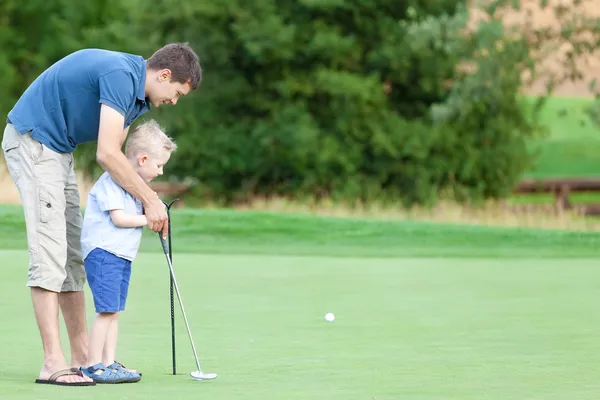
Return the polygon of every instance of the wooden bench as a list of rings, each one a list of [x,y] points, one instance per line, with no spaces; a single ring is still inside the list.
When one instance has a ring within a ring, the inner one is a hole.
[[[185,208],[185,202],[183,198],[185,194],[189,191],[190,187],[188,184],[182,183],[178,183],[164,182],[159,181],[150,183],[150,187],[157,193],[160,198],[166,201],[165,197],[171,200],[179,197],[179,200],[175,202],[173,206],[176,208]]]
[[[578,192],[596,192],[600,191],[600,178],[566,178],[562,179],[554,179],[538,180],[530,179],[522,181],[517,185],[513,192],[519,194],[552,193],[555,197],[555,205],[560,208],[567,210],[572,209],[576,207],[582,210],[584,215],[600,215],[600,204],[573,204],[569,197],[571,193]]]

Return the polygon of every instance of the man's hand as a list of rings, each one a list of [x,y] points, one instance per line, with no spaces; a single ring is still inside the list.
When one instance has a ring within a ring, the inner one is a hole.
[[[157,195],[136,172],[121,150],[128,130],[123,128],[125,118],[116,110],[102,103],[97,150],[97,161],[122,188],[141,201],[145,209],[148,228],[156,232],[162,231],[162,235],[166,239],[168,232],[168,217],[164,205]]]
[[[146,216],[147,222],[147,227],[153,231],[158,232],[162,231],[162,235],[163,239],[166,239],[168,234],[168,217],[164,203],[157,197],[144,204],[144,211]]]

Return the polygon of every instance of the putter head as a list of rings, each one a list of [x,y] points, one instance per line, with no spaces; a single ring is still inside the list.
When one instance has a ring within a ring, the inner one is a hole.
[[[194,371],[190,373],[190,374],[193,379],[199,381],[216,379],[217,375],[216,373],[207,373],[200,371]]]

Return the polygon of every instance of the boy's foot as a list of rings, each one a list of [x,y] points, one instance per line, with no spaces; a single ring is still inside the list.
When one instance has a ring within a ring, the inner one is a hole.
[[[125,383],[133,383],[137,382],[141,380],[141,374],[130,370],[125,369],[121,364],[115,361],[115,362],[106,368],[125,378],[126,379]]]
[[[127,378],[121,374],[116,373],[110,369],[105,367],[101,362],[97,364],[89,367],[82,367],[81,370],[82,373],[90,378],[95,382],[101,384],[112,384],[123,383],[127,381]]]
[[[113,364],[110,365],[112,365],[116,364],[122,368],[129,372],[136,373],[141,376],[142,376],[142,373],[137,371],[138,370],[133,369],[129,369],[126,367],[121,363],[115,360]]]

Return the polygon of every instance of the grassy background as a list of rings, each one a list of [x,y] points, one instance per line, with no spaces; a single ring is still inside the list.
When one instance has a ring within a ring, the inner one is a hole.
[[[168,271],[156,234],[145,233],[142,250],[134,265],[127,311],[120,317],[121,334],[118,351],[120,361],[145,373],[141,383],[80,388],[49,387],[33,384],[42,353],[26,284],[27,255],[20,208],[3,206],[0,220],[2,265],[0,277],[3,287],[0,314],[18,316],[0,325],[4,362],[0,364],[0,391],[9,399],[78,399],[88,395],[96,399],[193,398],[246,399],[504,399],[511,397],[534,399],[597,399],[600,354],[597,350],[600,310],[595,304],[598,296],[600,233],[584,233],[328,218],[248,212],[186,210],[173,212],[174,263],[186,309],[204,370],[220,373],[216,381],[198,383],[187,376],[195,367],[182,319],[176,303],[178,376],[170,375],[171,361],[168,289]],[[86,286],[88,321],[93,319],[93,305]],[[330,311],[337,315],[333,323],[324,322],[324,314]],[[62,342],[66,345],[66,331],[62,325]]]
[[[597,399],[600,354],[597,350],[600,319],[597,259],[600,255],[600,233],[388,221],[225,210],[175,210],[172,214],[175,268],[203,368],[220,374],[216,381],[196,383],[187,375],[195,366],[179,309],[176,303],[178,376],[171,376],[168,271],[156,233],[145,231],[140,255],[135,263],[127,309],[120,319],[119,360],[145,374],[140,384],[73,388],[34,385],[41,360],[41,347],[26,283],[28,261],[23,216],[20,206],[1,206],[0,211],[0,252],[4,259],[0,274],[4,294],[0,299],[0,314],[9,316],[0,327],[4,362],[0,364],[0,394],[9,399],[78,399],[86,395],[99,399],[189,398],[248,399],[504,399],[511,397],[534,399]],[[543,156],[527,177],[594,176],[598,168],[600,145],[594,126],[582,124],[584,100],[552,99],[544,115],[553,137],[537,143]],[[93,321],[93,302],[86,286],[88,323]],[[322,317],[329,311],[336,313],[336,322],[326,323]],[[66,329],[61,325],[61,339],[68,353]],[[580,198],[595,202],[595,194],[583,194]]]
[[[533,167],[524,174],[523,178],[528,179],[574,178],[585,177],[600,177],[600,127],[595,126],[586,112],[586,108],[592,104],[593,100],[582,98],[554,97],[549,99],[541,112],[541,122],[549,129],[549,136],[531,143],[531,148],[538,154],[538,158]],[[513,195],[510,200],[514,203],[542,204],[554,202],[554,196],[547,194],[524,195]],[[600,203],[600,192],[571,194],[572,202],[583,204],[588,203]],[[535,99],[530,99],[532,104]]]
[[[539,158],[534,167],[524,176],[528,178],[571,177],[596,176],[600,175],[600,127],[594,125],[584,109],[593,103],[591,99],[556,97],[549,99],[542,111],[542,123],[548,127],[550,135],[532,146],[539,152]]]
[[[395,258],[414,257],[455,257],[468,258],[486,256],[500,257],[539,258],[563,257],[568,258],[586,258],[600,256],[600,232],[552,231],[534,229],[472,226],[406,221],[400,223],[396,222],[356,218],[335,218],[253,211],[243,212],[238,211],[185,209],[172,211],[173,237],[173,250],[179,253],[283,255],[317,255],[352,258],[361,257]],[[26,249],[26,237],[21,207],[17,206],[1,206],[0,211],[0,233],[4,239],[0,244],[0,249]],[[161,252],[162,248],[156,234],[146,229],[141,252]]]

